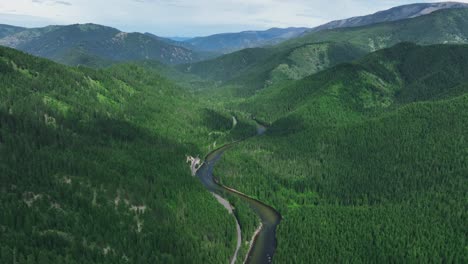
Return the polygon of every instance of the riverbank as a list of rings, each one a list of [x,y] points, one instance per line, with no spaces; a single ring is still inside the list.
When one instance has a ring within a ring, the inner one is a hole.
[[[232,207],[228,201],[220,195],[227,192],[239,198],[250,206],[257,215],[261,221],[260,225],[257,229],[252,238],[248,252],[246,255],[244,263],[271,263],[276,247],[276,228],[281,220],[281,215],[272,207],[262,202],[236,190],[222,185],[217,182],[213,175],[214,167],[226,151],[243,141],[243,140],[227,144],[211,152],[207,155],[203,164],[196,173],[196,175],[207,189],[214,194],[217,200],[232,214]],[[234,255],[231,259],[231,263],[235,263],[241,243],[240,228],[237,218],[236,218],[238,237],[238,241]],[[258,135],[264,134],[267,128],[257,122],[257,129]]]

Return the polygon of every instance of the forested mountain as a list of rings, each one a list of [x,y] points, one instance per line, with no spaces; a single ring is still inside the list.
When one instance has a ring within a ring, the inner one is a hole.
[[[307,263],[312,259],[325,263],[338,262],[403,262],[440,260],[450,262],[465,262],[467,258],[465,247],[466,222],[468,215],[464,209],[468,170],[466,133],[468,126],[468,46],[442,45],[423,47],[412,44],[401,44],[394,47],[377,52],[355,62],[337,66],[290,84],[265,89],[246,102],[238,103],[237,107],[273,124],[266,135],[251,141],[227,154],[218,171],[224,184],[238,188],[242,192],[255,194],[257,198],[275,206],[284,216],[277,235],[278,242],[277,263]]]
[[[364,55],[366,53],[350,45],[343,43],[313,43],[291,48],[258,48],[246,49],[216,58],[212,60],[203,61],[198,63],[180,65],[176,67],[183,72],[193,74],[210,80],[219,81],[224,84],[240,85],[244,87],[244,92],[251,93],[258,89],[270,86],[273,84],[287,80],[297,80],[342,62],[350,61]]]
[[[0,24],[0,38],[4,38],[5,37],[22,31],[26,29],[25,28],[13,26],[8,25]]]
[[[452,9],[440,10],[427,15],[409,19],[360,27],[329,30],[306,34],[299,38],[284,43],[285,46],[292,45],[292,46],[303,45],[304,43],[328,41],[347,42],[351,43],[364,50],[373,51],[407,41],[425,45],[443,43],[468,43],[468,8],[461,8],[459,9]]]
[[[186,42],[193,46],[196,50],[213,52],[218,53],[229,53],[243,49],[277,44],[300,35],[308,29],[306,28],[273,28],[263,31],[247,31],[236,33],[226,33],[213,35],[205,37],[198,37],[187,40]]]
[[[34,55],[51,59],[58,62],[70,65],[107,65],[111,63],[140,60],[157,60],[167,64],[173,64],[193,62],[202,58],[196,53],[183,47],[177,46],[144,34],[138,33],[125,33],[113,28],[92,24],[77,24],[66,26],[51,26],[43,28],[27,29],[0,39],[0,45],[6,46],[21,50]]]
[[[391,48],[378,51],[352,63],[346,63],[294,82],[289,82],[271,87],[262,91],[250,99],[251,110],[247,111],[259,116],[263,119],[273,121],[284,115],[306,111],[320,107],[315,100],[323,100],[322,96],[326,97],[338,104],[339,108],[351,112],[378,112],[389,108],[392,109],[411,102],[433,100],[460,95],[466,92],[468,80],[468,45],[439,45],[423,47],[410,43],[401,43]],[[315,119],[320,112],[304,114],[303,119],[311,118]],[[337,120],[324,118],[323,121],[332,122]],[[328,109],[322,109],[324,113],[328,113]],[[333,112],[337,113],[338,108]]]
[[[230,127],[221,129],[218,122],[225,117],[212,110],[208,110],[180,88],[151,71],[135,65],[121,65],[98,71],[82,68],[70,68],[42,59],[36,58],[8,48],[0,48],[0,223],[0,263],[221,263],[231,257],[235,242],[235,229],[232,218],[186,169],[185,155],[206,153],[214,138],[222,143],[222,133],[228,135]],[[218,132],[215,137],[209,132]]]
[[[0,47],[0,263],[232,263],[257,263],[249,253],[266,241],[274,247],[261,257],[270,263],[467,263],[468,125],[468,9],[457,3],[408,5],[380,12],[375,15],[326,24],[320,31],[304,33],[304,29],[274,29],[264,32],[246,32],[195,39],[182,43],[150,34],[125,33],[116,29],[93,24],[48,27],[29,29],[0,25],[0,44],[16,48]],[[209,161],[201,164],[211,182],[229,187],[218,193],[224,200],[211,194],[204,177],[191,177],[190,156],[204,158]],[[213,55],[212,51],[227,51],[253,46],[200,63],[196,61]],[[269,209],[262,215],[246,201],[263,205]],[[264,220],[274,213],[275,225]],[[257,235],[269,228],[269,236]]]
[[[438,10],[462,8],[467,8],[468,4],[453,2],[442,2],[440,3],[424,3],[399,6],[388,10],[378,12],[374,14],[329,22],[329,23],[310,29],[311,28],[274,28],[264,31],[248,31],[236,33],[230,33],[218,34],[205,37],[198,37],[184,41],[194,47],[197,51],[208,51],[218,53],[231,53],[242,49],[259,47],[278,44],[284,41],[295,38],[307,32],[316,32],[329,29],[363,26],[385,22],[389,22],[407,19],[425,15],[432,13]]]
[[[314,28],[308,31],[315,32],[330,29],[365,26],[368,25],[385,22],[389,22],[412,18],[429,14],[439,10],[447,9],[468,8],[468,4],[455,2],[441,2],[439,3],[420,3],[400,6],[389,9],[388,10],[380,11],[374,14],[333,21]]]
[[[314,33],[310,33],[298,38],[287,41],[275,47],[248,49],[236,52],[211,60],[177,66],[181,71],[224,83],[232,85],[241,85],[243,89],[242,93],[250,92],[288,80],[298,80],[304,77],[342,62],[351,61],[373,51],[388,47],[398,43],[407,41],[421,44],[458,43],[468,43],[468,9],[440,10],[429,15],[421,16],[416,18],[361,27],[326,30]]]

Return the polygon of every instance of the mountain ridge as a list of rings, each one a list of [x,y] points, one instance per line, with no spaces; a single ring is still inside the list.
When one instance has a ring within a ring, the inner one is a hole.
[[[184,72],[194,74],[227,84],[241,84],[245,86],[249,86],[252,92],[285,80],[296,80],[342,62],[349,62],[371,52],[392,46],[401,42],[412,42],[425,45],[451,43],[468,43],[468,8],[439,10],[428,15],[420,16],[415,18],[356,27],[341,28],[312,32],[297,38],[289,40],[276,46],[242,50],[213,59],[195,63],[178,65],[177,68]],[[330,57],[330,52],[335,52],[336,55]]]
[[[272,45],[280,43],[285,40],[293,38],[305,32],[307,28],[299,28],[292,27],[288,28],[273,28],[263,31],[244,31],[236,33],[223,33],[202,37],[197,37],[184,41],[194,46],[197,50],[201,50],[214,52],[231,53],[231,52],[247,48],[253,48],[266,45]]]
[[[25,51],[31,54],[55,60],[59,62],[71,65],[77,65],[82,56],[95,56],[98,60],[115,62],[133,60],[146,60],[151,59],[158,60],[167,64],[185,63],[201,59],[197,53],[183,47],[177,46],[161,39],[139,33],[127,33],[111,27],[110,27],[90,23],[86,24],[76,24],[64,26],[51,26],[40,28],[26,29],[15,34],[0,39],[0,45],[3,45]],[[63,54],[71,53],[69,61],[64,60]],[[77,50],[81,52],[73,52]]]
[[[391,22],[430,14],[436,11],[445,9],[468,8],[468,4],[459,2],[440,2],[438,3],[419,3],[399,6],[388,9],[387,10],[379,11],[373,14],[348,18],[340,20],[335,20],[313,28],[307,32],[314,32],[331,29],[363,26],[368,25],[385,22]]]

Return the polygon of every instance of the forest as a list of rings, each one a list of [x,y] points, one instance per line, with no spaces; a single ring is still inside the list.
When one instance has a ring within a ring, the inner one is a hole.
[[[127,62],[97,69],[80,66],[67,66],[0,46],[0,263],[229,263],[237,242],[234,219],[190,172],[186,159],[188,155],[201,157],[226,143],[246,139],[227,152],[213,171],[221,183],[262,201],[278,210],[283,218],[278,228],[275,263],[324,263],[421,262],[468,263],[467,243],[468,129],[468,45],[421,45],[406,42],[370,53],[355,49],[346,56],[342,53],[350,43],[325,43],[304,45],[284,53],[277,53],[272,61],[272,50],[245,50],[241,53],[270,62],[260,66],[238,57],[222,57],[214,67],[209,61],[188,70],[187,65],[171,67],[152,61]],[[241,263],[247,253],[252,236],[260,220],[244,202],[232,196],[227,197],[242,228],[242,246],[237,263]],[[256,136],[255,120],[269,127],[264,135]],[[316,55],[310,64],[297,58]],[[258,89],[267,80],[268,86]],[[286,61],[291,64],[277,68]]]
[[[171,82],[149,70],[130,64],[103,70],[93,70],[86,68],[70,68],[6,48],[0,48],[1,93],[0,98],[0,204],[1,263],[218,263],[230,258],[235,242],[234,221],[190,174],[184,155],[202,155],[210,149],[213,139],[221,143],[248,133],[250,125],[241,121],[238,127],[246,130],[234,131],[224,125],[227,119],[232,122],[229,114],[206,108]],[[217,135],[208,135],[214,127],[220,130]]]

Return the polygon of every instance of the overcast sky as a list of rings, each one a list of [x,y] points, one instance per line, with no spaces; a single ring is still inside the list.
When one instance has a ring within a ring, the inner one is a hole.
[[[150,32],[162,36],[200,36],[226,32],[234,32],[246,30],[261,30],[273,27],[281,27],[300,26],[313,27],[334,20],[373,13],[377,11],[390,8],[394,6],[425,1],[397,0],[0,0],[0,24],[10,24],[31,27],[36,27],[54,24],[95,23],[112,26],[124,31]],[[425,2],[441,2],[429,0]]]

